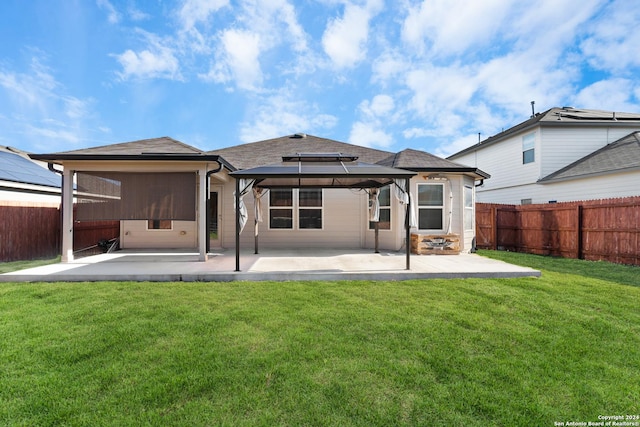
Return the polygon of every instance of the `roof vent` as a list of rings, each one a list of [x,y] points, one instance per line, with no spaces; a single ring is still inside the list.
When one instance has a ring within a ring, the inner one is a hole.
[[[308,137],[306,133],[297,133],[293,135],[292,138],[300,139]]]

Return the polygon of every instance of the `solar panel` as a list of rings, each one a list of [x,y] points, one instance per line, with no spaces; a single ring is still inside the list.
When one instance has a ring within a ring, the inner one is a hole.
[[[59,188],[61,184],[61,180],[60,176],[38,165],[33,162],[18,155],[2,151],[0,151],[0,180],[55,187]]]

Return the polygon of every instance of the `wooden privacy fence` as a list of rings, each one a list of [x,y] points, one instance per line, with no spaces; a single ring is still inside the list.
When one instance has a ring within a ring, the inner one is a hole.
[[[476,244],[478,248],[494,249],[591,260],[603,260],[623,264],[640,265],[640,197],[549,204],[527,205],[507,205],[480,203],[476,204]]]
[[[0,205],[0,262],[48,258],[54,257],[60,253],[59,209],[55,207],[32,205]]]
[[[45,205],[18,203],[10,204],[6,203],[0,206],[0,262],[49,258],[59,255],[61,250],[60,237],[60,208]],[[99,240],[119,237],[119,221],[100,221],[98,222],[82,222],[74,224],[74,252],[97,244]]]

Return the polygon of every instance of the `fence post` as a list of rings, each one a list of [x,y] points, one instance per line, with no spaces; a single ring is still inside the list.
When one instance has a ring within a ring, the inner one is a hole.
[[[498,210],[497,208],[494,204],[491,208],[491,228],[493,244],[493,250],[497,250],[498,248]]]
[[[580,203],[577,207],[577,232],[576,230],[577,238],[577,259],[583,259],[583,207]]]

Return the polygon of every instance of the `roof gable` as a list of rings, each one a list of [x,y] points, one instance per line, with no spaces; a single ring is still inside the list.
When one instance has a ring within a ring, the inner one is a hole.
[[[640,132],[636,131],[610,144],[543,178],[537,182],[544,183],[566,180],[627,170],[640,169]]]
[[[476,168],[466,166],[434,155],[423,151],[411,149],[407,149],[390,156],[382,161],[378,162],[378,164],[391,167],[415,171],[432,172],[448,172],[471,173],[482,178],[489,178],[490,175]]]
[[[283,157],[299,153],[338,153],[356,156],[363,162],[376,163],[388,157],[394,153],[378,150],[305,134],[295,134],[266,140],[219,149],[208,152],[222,157],[238,169],[247,169],[281,162]]]
[[[164,137],[154,138],[122,143],[62,152],[56,154],[75,155],[129,155],[152,154],[203,154],[204,152],[196,148],[174,139],[166,136]]]

